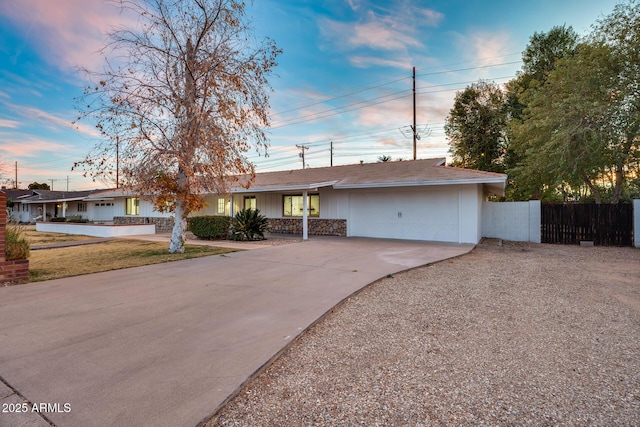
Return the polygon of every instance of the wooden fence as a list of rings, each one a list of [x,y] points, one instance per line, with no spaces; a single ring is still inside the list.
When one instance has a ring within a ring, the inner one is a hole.
[[[633,246],[633,205],[629,204],[612,205],[608,204],[542,204],[541,221],[541,243],[579,244],[583,241],[592,241],[594,245],[609,246]]]

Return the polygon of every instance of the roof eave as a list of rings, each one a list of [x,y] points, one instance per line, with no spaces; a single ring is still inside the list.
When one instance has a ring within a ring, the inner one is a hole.
[[[303,190],[312,191],[316,191],[320,188],[325,187],[329,187],[334,185],[339,181],[326,181],[328,182],[323,182],[307,184],[288,185],[282,186],[273,186],[255,187],[251,187],[247,189],[241,187],[237,188],[231,190],[231,193],[250,193],[273,192],[296,191],[305,191]]]
[[[49,199],[43,199],[25,200],[21,200],[19,201],[20,203],[31,204],[54,203],[62,202],[77,201],[83,201],[85,197],[80,197],[76,198],[71,198]]]
[[[506,185],[506,177],[498,177],[489,179],[485,178],[479,179],[467,179],[445,180],[416,181],[410,182],[382,182],[353,184],[340,184],[334,185],[334,189],[355,189],[378,188],[410,187],[430,186],[449,185],[472,184],[500,184],[504,186]]]

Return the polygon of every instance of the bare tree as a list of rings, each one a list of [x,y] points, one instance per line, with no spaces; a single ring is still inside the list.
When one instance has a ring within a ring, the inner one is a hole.
[[[266,153],[270,85],[267,79],[276,64],[275,60],[280,51],[272,40],[255,41],[243,0],[116,0],[124,12],[138,16],[138,28],[120,28],[109,34],[109,41],[102,51],[107,64],[102,72],[85,71],[91,82],[79,102],[80,119],[93,120],[105,139],[83,160],[73,167],[83,167],[94,179],[112,177],[117,149],[120,161],[119,185],[135,194],[152,196],[157,210],[174,213],[174,223],[169,252],[183,252],[187,216],[205,206],[203,195],[207,193],[225,194],[230,182],[242,175],[250,175],[250,180],[243,180],[244,185],[250,185],[254,176],[254,166],[244,156],[251,149]]]

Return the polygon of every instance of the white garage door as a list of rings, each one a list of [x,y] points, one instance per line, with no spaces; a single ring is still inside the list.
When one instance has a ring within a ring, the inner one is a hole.
[[[458,242],[460,237],[459,208],[458,191],[408,191],[386,190],[382,191],[360,191],[351,193],[350,204],[349,235],[353,236],[453,242]]]
[[[99,202],[94,202],[93,213],[93,221],[109,221],[113,220],[114,214],[114,202],[107,202],[101,201]]]

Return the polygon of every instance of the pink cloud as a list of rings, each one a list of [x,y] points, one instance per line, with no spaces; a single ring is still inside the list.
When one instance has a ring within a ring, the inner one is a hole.
[[[355,66],[361,68],[365,68],[371,65],[377,65],[388,66],[398,68],[408,68],[411,61],[409,57],[395,59],[391,58],[387,58],[368,56],[360,56],[356,55],[349,58],[350,63]]]
[[[32,43],[42,56],[51,63],[64,70],[80,66],[95,68],[103,61],[96,53],[105,43],[105,34],[115,26],[126,23],[126,16],[120,14],[118,9],[111,3],[98,0],[60,0],[52,1],[30,0],[0,2],[0,13],[22,28],[22,35],[27,43]]]
[[[60,127],[77,129],[81,133],[89,136],[96,137],[100,136],[100,133],[93,127],[82,123],[74,126],[68,117],[60,117],[37,108],[10,104],[6,105],[14,112],[21,116],[31,120],[36,120],[49,126],[50,128],[55,129]]]
[[[66,145],[32,136],[22,135],[14,135],[0,134],[2,138],[3,143],[0,149],[5,155],[5,157],[36,157],[40,155],[44,152],[49,152],[58,154],[62,152],[66,154],[75,150],[72,146]]]
[[[423,22],[425,25],[435,27],[444,19],[444,15],[441,13],[431,9],[421,8],[415,8],[415,10],[418,14],[422,15],[425,19]]]
[[[470,60],[478,63],[478,65],[492,65],[504,62],[504,56],[517,50],[511,41],[512,37],[506,32],[491,32],[484,31],[480,32],[474,32],[467,34],[454,34],[455,43],[459,48],[462,55]]]
[[[392,17],[380,17],[372,12],[368,12],[366,22],[356,24],[349,22],[340,22],[329,19],[324,19],[319,26],[323,29],[324,36],[343,48],[351,48],[366,47],[374,49],[389,50],[405,49],[410,46],[421,46],[420,42],[409,34],[413,32],[403,24],[402,20]]]
[[[20,123],[20,122],[13,120],[0,119],[0,128],[15,128],[19,127]]]

